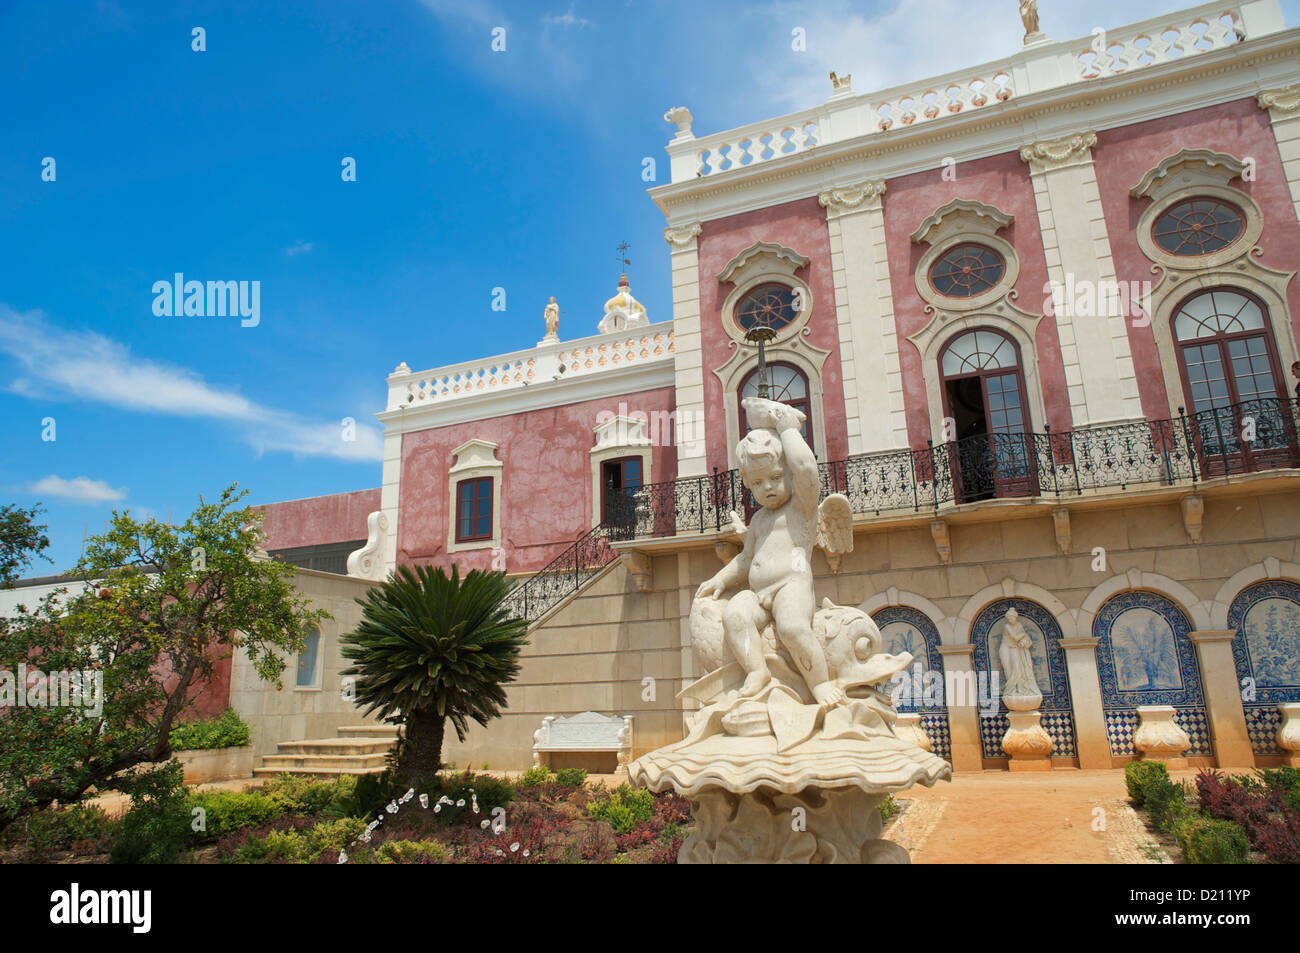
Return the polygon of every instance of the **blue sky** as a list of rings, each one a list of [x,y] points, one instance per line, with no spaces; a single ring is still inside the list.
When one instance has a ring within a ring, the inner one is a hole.
[[[659,212],[645,194],[641,159],[655,157],[660,185],[667,177],[665,109],[686,104],[703,134],[817,104],[829,93],[828,69],[852,73],[855,92],[866,92],[1014,53],[1022,33],[1015,3],[971,5],[963,0],[890,3],[560,2],[478,3],[468,0],[218,3],[9,0],[0,9],[0,236],[0,501],[47,506],[54,564],[32,567],[39,575],[72,566],[85,528],[98,531],[114,507],[178,518],[234,480],[262,503],[377,486],[384,377],[401,361],[421,370],[529,346],[542,337],[546,296],[558,297],[564,339],[591,334],[618,277],[615,245],[630,241],[632,287],[656,321],[671,318],[668,256]],[[155,316],[153,284],[178,272],[192,280],[260,281],[260,322],[245,328],[237,317]],[[1176,3],[1106,2],[1089,4],[1043,3],[1042,28],[1055,40],[1169,11]],[[356,158],[357,182],[340,179],[344,156]],[[491,310],[494,287],[506,288],[506,312]],[[791,50],[793,28],[806,30],[807,50]],[[191,50],[193,27],[205,29],[206,51]],[[55,182],[41,181],[43,158],[55,159]],[[1287,0],[1287,23],[1300,23],[1300,0]],[[357,420],[356,440],[342,440],[344,417]],[[490,49],[497,26],[505,27],[506,51]],[[42,440],[44,418],[54,418],[56,440]]]

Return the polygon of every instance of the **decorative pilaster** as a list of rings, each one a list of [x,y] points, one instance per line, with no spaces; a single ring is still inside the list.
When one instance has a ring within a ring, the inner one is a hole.
[[[1257,101],[1260,108],[1268,111],[1272,128],[1281,158],[1284,173],[1293,202],[1295,213],[1300,219],[1300,83],[1283,88],[1262,90],[1257,95]]]
[[[976,704],[960,705],[955,704],[957,698],[949,697],[949,686],[962,679],[975,683],[971,666],[974,646],[969,643],[957,645],[940,645],[937,650],[943,658],[945,677],[945,701],[949,715],[951,762],[955,771],[980,771],[984,767],[979,727],[979,709]],[[968,694],[970,700],[978,700],[974,692]]]
[[[1253,751],[1246,724],[1241,695],[1241,687],[1237,678],[1231,643],[1236,634],[1234,630],[1204,630],[1190,632],[1189,637],[1195,646],[1204,689],[1207,713],[1212,735],[1216,762],[1219,767],[1252,767],[1254,763]]]
[[[673,315],[675,350],[675,377],[677,425],[681,428],[684,420],[690,424],[693,440],[678,447],[677,465],[679,477],[700,476],[707,472],[704,426],[704,399],[699,266],[697,239],[703,229],[699,221],[683,225],[666,228],[663,233],[670,248],[673,293]]]
[[[1097,141],[1096,133],[1088,131],[1051,140],[1038,141],[1021,149],[1021,159],[1030,166],[1043,243],[1052,287],[1044,290],[1042,309],[1055,312],[1074,427],[1142,418],[1125,314],[1074,315],[1072,305],[1058,289],[1093,286],[1092,301],[1106,301],[1108,309],[1118,312],[1116,295],[1095,293],[1116,287],[1116,276],[1091,153]]]
[[[1076,730],[1076,751],[1080,769],[1107,769],[1112,765],[1096,659],[1096,646],[1099,640],[1091,636],[1060,639],[1057,644],[1064,651]]]
[[[819,202],[826,210],[845,396],[850,454],[906,448],[907,436],[902,379],[885,240],[882,200],[886,187],[884,180],[869,180],[820,192]]]

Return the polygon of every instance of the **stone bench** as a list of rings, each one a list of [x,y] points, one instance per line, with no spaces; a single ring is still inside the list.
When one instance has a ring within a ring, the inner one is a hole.
[[[550,765],[550,753],[578,753],[615,752],[619,770],[626,770],[632,750],[633,716],[607,715],[589,711],[567,717],[548,716],[544,718],[541,728],[534,733],[533,758],[535,766]]]

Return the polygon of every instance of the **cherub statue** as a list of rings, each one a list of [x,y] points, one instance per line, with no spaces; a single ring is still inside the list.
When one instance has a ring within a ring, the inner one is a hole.
[[[823,542],[835,555],[852,549],[852,529],[847,498],[832,496],[818,508],[820,483],[817,462],[800,432],[805,416],[793,407],[753,396],[742,402],[752,428],[737,448],[742,479],[762,508],[744,532],[744,549],[721,570],[699,587],[695,597],[717,599],[735,585],[748,585],[731,597],[721,617],[727,646],[746,673],[739,696],[756,697],[773,677],[764,658],[762,632],[770,624],[818,704],[825,707],[844,704],[848,699],[830,671],[825,648],[813,625],[816,608],[811,561],[812,546]]]

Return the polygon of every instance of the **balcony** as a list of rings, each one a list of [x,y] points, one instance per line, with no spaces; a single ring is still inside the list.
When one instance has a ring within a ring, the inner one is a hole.
[[[995,499],[1051,499],[1123,493],[1139,488],[1193,486],[1204,481],[1234,475],[1300,467],[1300,404],[1287,398],[1265,398],[1173,418],[1067,432],[981,435],[924,449],[864,455],[820,465],[822,496],[840,492],[848,498],[854,515],[864,523],[882,517],[939,512],[956,506]],[[627,540],[722,532],[728,527],[731,510],[748,515],[756,508],[736,470],[644,486],[613,502],[605,526],[612,540]]]

